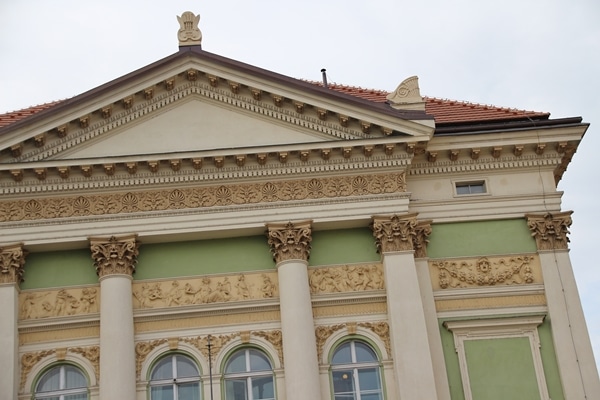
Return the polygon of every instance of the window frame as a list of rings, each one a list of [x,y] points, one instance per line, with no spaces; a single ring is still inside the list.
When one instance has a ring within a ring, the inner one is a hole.
[[[274,364],[268,353],[260,348],[254,347],[244,347],[236,349],[229,354],[223,364],[223,389],[224,399],[228,400],[227,381],[241,380],[244,379],[246,387],[246,400],[277,400],[277,393]],[[271,378],[273,389],[273,397],[258,399],[254,399],[252,391],[252,381],[258,378],[265,378],[267,377]],[[252,371],[250,367],[250,351],[254,351],[260,354],[268,361],[270,368],[269,370]],[[245,352],[245,371],[241,372],[228,373],[226,372],[229,365],[233,358],[242,352]]]
[[[201,370],[198,362],[190,355],[180,352],[169,352],[158,357],[148,370],[148,399],[152,400],[152,388],[161,387],[165,387],[171,385],[173,389],[173,400],[178,400],[179,394],[179,385],[197,382],[198,386],[198,391],[200,395],[200,399],[202,399],[203,389],[201,374]],[[178,378],[177,376],[177,357],[182,357],[190,361],[193,366],[196,368],[197,376]],[[153,380],[152,376],[158,366],[165,360],[170,358],[172,378]]]
[[[59,364],[53,364],[49,366],[37,377],[33,386],[33,400],[40,400],[58,397],[59,400],[64,400],[65,396],[81,395],[85,393],[86,399],[90,399],[90,383],[89,378],[83,369],[77,365],[70,363],[61,363]],[[42,379],[57,369],[59,370],[59,388],[55,390],[43,392],[39,392],[39,386],[41,383]],[[66,388],[66,368],[72,368],[79,373],[85,382],[85,386],[70,388]]]
[[[454,196],[458,197],[469,196],[476,196],[489,195],[489,187],[488,183],[486,179],[472,179],[474,180],[458,181],[453,181]],[[459,188],[464,188],[468,188],[468,193],[459,193]],[[482,190],[480,193],[479,191],[473,192],[472,188],[481,186]]]
[[[359,338],[350,338],[343,341],[334,346],[331,352],[330,367],[329,375],[331,388],[332,398],[336,400],[336,396],[352,396],[353,399],[360,400],[362,396],[369,395],[378,394],[381,400],[385,399],[383,368],[380,356],[374,347],[368,342]],[[334,371],[345,371],[352,370],[352,392],[346,392],[340,393],[336,392],[334,377]],[[376,369],[378,380],[378,389],[360,389],[359,370]],[[366,347],[373,353],[374,361],[357,362],[356,347],[357,342]],[[336,354],[346,345],[350,345],[350,353],[351,357],[350,362],[344,363],[334,364],[333,360]]]

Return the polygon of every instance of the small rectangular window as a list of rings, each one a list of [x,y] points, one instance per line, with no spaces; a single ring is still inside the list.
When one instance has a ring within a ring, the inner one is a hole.
[[[482,194],[487,193],[486,187],[484,181],[474,181],[470,182],[458,182],[455,184],[456,188],[456,194],[461,195]]]

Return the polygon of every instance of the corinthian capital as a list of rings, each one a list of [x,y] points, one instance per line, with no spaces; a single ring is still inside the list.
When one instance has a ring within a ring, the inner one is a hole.
[[[23,276],[25,260],[27,253],[23,248],[21,243],[0,247],[0,284],[5,283],[15,283],[20,284],[23,280]]]
[[[381,253],[399,251],[422,250],[427,241],[426,239],[431,230],[424,225],[421,229],[416,218],[417,213],[410,213],[412,214],[385,216],[373,216],[373,220],[371,227],[376,240],[377,250]]]
[[[138,248],[137,235],[130,235],[125,237],[95,238],[90,238],[90,247],[95,268],[97,273],[100,278],[107,275],[120,274],[132,275],[135,271],[135,267],[139,252]]]
[[[277,263],[288,260],[300,260],[307,261],[310,253],[310,244],[312,239],[311,234],[311,221],[306,221],[297,223],[289,222],[285,224],[267,224],[267,230],[268,241],[274,261]]]
[[[569,240],[567,236],[569,232],[569,228],[572,222],[571,217],[572,211],[566,211],[568,212],[539,214],[526,214],[529,229],[531,230],[531,235],[535,238],[538,250],[567,249]]]

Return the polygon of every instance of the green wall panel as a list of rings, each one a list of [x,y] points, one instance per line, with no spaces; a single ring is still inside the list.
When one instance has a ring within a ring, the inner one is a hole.
[[[450,394],[452,400],[464,400],[464,393],[461,380],[460,367],[458,356],[455,350],[454,338],[452,333],[443,326],[443,320],[439,321],[442,346],[444,354]]]
[[[558,363],[556,359],[551,331],[551,323],[548,317],[543,324],[538,327],[538,333],[541,345],[540,350],[545,375],[546,383],[548,388],[549,396],[552,400],[564,400],[563,390],[558,369]]]
[[[536,252],[536,246],[535,241],[531,235],[525,219],[513,219],[511,220],[498,220],[437,224],[433,225],[427,248],[428,256],[432,258],[455,257],[500,254]]]
[[[537,384],[534,363],[528,338],[523,337],[509,338],[466,340],[464,346],[472,395],[474,399],[483,400],[535,400],[540,399],[539,389]]]
[[[342,230],[316,231],[312,233],[312,247],[309,262],[310,266],[368,262],[379,262],[381,257],[376,250],[375,240],[371,230],[366,228],[361,228]]]
[[[98,280],[89,249],[74,250],[36,253],[32,253],[27,256],[24,271],[24,277],[25,281],[20,285],[21,289],[31,289],[57,287],[63,287],[76,285],[97,284]]]
[[[275,265],[271,256],[266,236],[259,236],[169,243],[141,245],[136,272],[134,276],[135,280],[223,273],[240,272],[257,270],[274,269]]]

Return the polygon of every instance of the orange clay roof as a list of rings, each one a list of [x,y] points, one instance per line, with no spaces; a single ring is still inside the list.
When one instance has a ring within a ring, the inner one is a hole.
[[[513,109],[452,100],[429,97],[425,97],[426,103],[426,113],[434,116],[436,124],[454,124],[514,120],[530,118],[548,118],[550,114],[548,113]],[[329,83],[329,89],[342,93],[377,103],[384,103],[388,94],[386,91]],[[60,100],[10,112],[0,115],[0,128],[52,107],[64,101]],[[322,86],[321,82],[310,82],[317,85]]]

